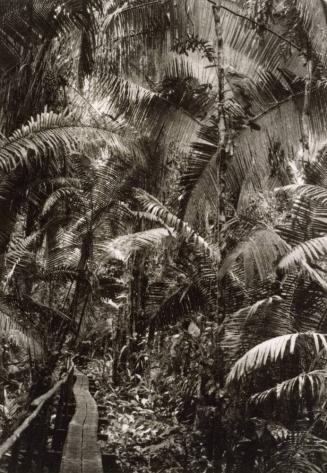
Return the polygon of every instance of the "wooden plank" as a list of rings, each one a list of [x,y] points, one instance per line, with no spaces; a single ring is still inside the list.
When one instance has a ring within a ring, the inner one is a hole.
[[[75,370],[76,378],[73,389],[76,404],[75,413],[69,425],[60,469],[60,473],[103,473],[102,460],[100,450],[97,442],[98,414],[97,405],[94,399],[89,392],[89,380],[85,375]]]

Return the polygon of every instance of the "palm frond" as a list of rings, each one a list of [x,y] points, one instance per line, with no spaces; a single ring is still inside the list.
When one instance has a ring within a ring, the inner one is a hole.
[[[242,358],[238,360],[232,368],[227,378],[227,384],[239,380],[252,371],[265,366],[270,361],[274,362],[283,359],[285,355],[294,353],[297,342],[301,339],[308,339],[314,341],[315,352],[318,353],[322,348],[327,350],[327,345],[326,336],[322,334],[311,332],[305,333],[296,333],[283,335],[269,340],[267,340],[249,350]]]
[[[312,48],[319,58],[325,67],[327,64],[327,50],[326,46],[327,36],[327,22],[326,7],[322,0],[317,1],[315,0],[296,0],[295,5],[297,11],[300,17],[302,26],[308,37]]]
[[[41,217],[45,217],[61,200],[64,200],[68,198],[73,198],[77,200],[81,201],[81,199],[79,195],[79,191],[78,189],[70,188],[60,188],[56,190],[45,200],[41,213]]]
[[[288,271],[298,265],[302,266],[312,274],[314,270],[308,265],[315,263],[315,262],[325,258],[327,254],[327,237],[323,235],[323,237],[312,239],[305,242],[301,243],[292,249],[292,250],[282,257],[278,264],[278,269],[284,272]],[[326,282],[324,285],[326,286]]]
[[[173,228],[174,231],[184,237],[188,241],[198,247],[203,249],[215,258],[219,259],[218,253],[199,235],[185,222],[177,217],[172,213],[159,201],[157,199],[141,189],[135,189],[135,196],[137,200],[142,206],[145,211],[150,213],[159,218],[163,224]]]
[[[267,473],[289,473],[290,471],[300,473],[323,473],[323,466],[325,459],[327,448],[327,442],[324,440],[308,432],[302,431],[296,431],[291,433],[277,445],[277,450],[271,457],[267,469]]]
[[[327,187],[327,152],[326,146],[322,146],[318,151],[316,155],[313,160],[309,161],[305,167],[304,172],[305,170],[306,183],[318,186]]]
[[[187,284],[187,285],[178,288],[164,300],[156,314],[151,317],[151,326],[157,329],[161,329],[170,325],[175,325],[180,320],[185,319],[191,315],[196,313],[203,309],[206,303],[205,299],[202,294],[196,286]]]
[[[246,285],[250,285],[257,274],[260,280],[264,280],[273,274],[273,270],[276,266],[281,257],[287,254],[289,250],[289,246],[276,232],[271,229],[265,229],[263,230],[258,230],[245,241],[240,243],[225,259],[219,271],[219,278],[222,279],[230,269],[232,269],[233,265],[237,260],[241,260],[244,270]]]
[[[45,112],[30,121],[20,129],[15,131],[9,138],[2,137],[0,144],[0,168],[7,172],[14,169],[19,165],[28,166],[34,161],[38,161],[43,156],[48,156],[50,151],[55,155],[61,156],[61,152],[63,148],[72,151],[78,150],[82,144],[93,138],[97,140],[101,140],[109,146],[113,154],[121,157],[124,161],[133,158],[141,157],[142,153],[139,148],[137,152],[137,146],[133,145],[129,148],[127,139],[123,142],[113,133],[110,130],[90,125],[84,125],[71,115],[66,112],[60,114],[56,114],[52,112]]]
[[[16,321],[14,316],[11,310],[8,310],[7,306],[1,302],[0,305],[0,332],[9,336],[11,336],[21,345],[26,348],[31,350],[31,353],[35,356],[39,357],[44,353],[43,347],[43,343],[41,339],[37,335],[28,325],[29,325],[27,321],[24,327],[24,323]]]
[[[103,27],[106,32],[114,41],[121,40],[129,36],[137,36],[138,37],[145,34],[153,34],[164,33],[169,26],[169,2],[163,2],[156,0],[140,1],[131,4],[125,3],[112,11],[105,19]]]
[[[222,342],[222,346],[226,357],[226,362],[229,367],[254,346],[269,338],[275,337],[290,333],[294,333],[295,325],[295,320],[291,309],[292,297],[284,299],[279,296],[273,296],[260,300],[249,306],[243,308],[232,314],[228,315],[224,322],[224,334]]]
[[[104,241],[97,245],[97,249],[103,252],[105,259],[115,259],[125,261],[127,261],[134,252],[151,248],[161,245],[167,240],[174,238],[174,233],[172,229],[170,230],[166,228],[154,228],[156,229],[147,230],[140,232],[128,234],[120,236],[113,240]]]
[[[9,245],[9,248],[6,254],[6,269],[5,285],[6,287],[17,270],[25,268],[35,261],[35,245],[39,245],[42,241],[44,232],[42,230],[38,230],[25,238],[17,238],[11,241]]]
[[[326,226],[327,216],[326,210],[327,194],[325,187],[310,185],[301,185],[288,188],[285,189],[287,193],[293,193],[293,204],[290,211],[290,219],[278,227],[278,231],[291,245],[296,245],[306,240],[323,236],[327,231],[327,224]]]
[[[187,7],[181,2],[177,4],[170,0],[163,2],[156,0],[142,0],[127,4],[123,4],[111,13],[105,21],[105,28],[112,39],[112,44],[118,43],[125,53],[124,69],[130,71],[127,62],[129,55],[136,47],[144,44],[148,44],[147,53],[151,58],[157,70],[161,70],[160,60],[163,54],[158,57],[152,51],[158,46],[165,54],[172,43],[175,49],[183,52],[185,48],[179,47],[179,43],[190,42],[190,49],[196,49],[199,44],[214,44],[215,36],[212,8],[209,2],[201,4],[193,0],[189,2]],[[276,72],[286,64],[290,54],[282,39],[267,30],[265,38],[259,38],[250,21],[246,19],[246,11],[243,4],[233,1],[224,0],[221,16],[226,65],[241,74],[253,78],[255,82],[265,83],[265,71]]]
[[[131,133],[138,133],[154,142],[160,141],[165,144],[173,142],[185,152],[189,151],[191,142],[195,139],[201,123],[187,109],[180,100],[175,103],[162,95],[121,77],[110,74],[109,76],[103,75],[95,79],[92,86],[94,90],[90,95],[90,100],[95,106],[98,113],[106,120],[111,117],[111,121],[119,127],[123,126]]]
[[[28,40],[30,45],[38,46],[40,42],[40,38],[46,42],[56,37],[71,34],[72,30],[76,29],[81,32],[84,37],[84,45],[89,44],[87,51],[84,47],[84,54],[91,55],[95,37],[96,24],[95,11],[101,11],[101,2],[98,0],[87,0],[83,1],[73,0],[64,0],[56,2],[45,0],[40,0],[31,2],[23,0],[20,2],[10,2],[10,7],[3,8],[0,17],[0,45],[1,53],[0,68],[5,70],[8,69],[8,64],[14,66],[19,64],[22,56],[22,49],[25,47]],[[85,56],[81,55],[85,65]]]
[[[327,383],[327,372],[324,370],[317,370],[307,373],[302,373],[291,379],[286,380],[274,387],[251,396],[251,402],[259,404],[269,399],[284,400],[291,400],[293,401],[301,399],[309,393],[317,401],[323,396],[326,391]]]

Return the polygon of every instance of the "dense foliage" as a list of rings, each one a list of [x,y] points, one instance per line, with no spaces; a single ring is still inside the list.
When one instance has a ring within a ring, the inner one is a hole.
[[[103,449],[114,453],[123,472],[228,472],[323,472],[327,459],[326,402],[327,304],[326,300],[327,212],[327,86],[327,6],[322,0],[18,0],[0,3],[0,278],[0,326],[2,341],[0,356],[0,426],[3,441],[24,418],[31,400],[48,389],[70,355],[98,380],[97,397],[106,407],[108,442]]]

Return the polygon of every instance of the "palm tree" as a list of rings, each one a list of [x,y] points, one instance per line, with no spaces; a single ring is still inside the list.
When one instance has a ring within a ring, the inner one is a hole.
[[[325,138],[325,90],[326,42],[320,40],[327,26],[322,2],[301,0],[274,2],[240,1],[166,1],[103,2],[104,17],[98,2],[48,2],[14,3],[13,8],[28,16],[29,31],[22,31],[24,24],[17,20],[7,29],[13,10],[3,10],[0,47],[8,56],[8,39],[18,53],[10,55],[15,73],[10,79],[3,71],[3,106],[12,111],[3,120],[5,135],[0,143],[1,189],[1,250],[6,287],[15,303],[29,303],[30,310],[50,317],[47,331],[55,319],[62,343],[67,333],[83,336],[90,326],[91,304],[96,297],[108,299],[108,293],[101,290],[107,273],[100,261],[123,261],[134,276],[133,288],[137,291],[146,275],[145,259],[152,247],[166,260],[159,278],[148,281],[146,295],[137,292],[130,319],[130,336],[136,324],[141,335],[149,328],[149,339],[153,340],[155,332],[202,311],[211,323],[211,337],[217,346],[215,362],[220,366],[212,376],[222,395],[216,401],[222,423],[224,403],[231,400],[228,389],[241,386],[241,405],[249,404],[256,417],[262,417],[261,403],[270,402],[272,407],[267,424],[270,429],[276,417],[288,434],[276,445],[275,464],[283,469],[295,447],[300,444],[302,464],[314,471],[313,451],[319,460],[326,444],[317,435],[324,382],[325,314],[323,266],[317,262],[325,256],[324,215],[324,153],[312,164],[312,157]],[[272,189],[287,186],[283,191],[297,197],[290,209],[292,224],[285,224]],[[169,184],[169,164],[172,157],[178,161],[180,180],[167,200]],[[304,436],[297,425],[302,415],[309,415],[310,435]],[[53,308],[54,289],[66,295],[64,308]],[[296,183],[304,159],[308,161],[305,171],[309,186]],[[126,291],[128,285],[117,282],[116,294]],[[219,462],[234,447],[224,445]],[[21,284],[33,267],[31,284]],[[72,61],[75,44],[81,45],[77,59]],[[293,412],[287,412],[284,403],[295,402]],[[31,112],[39,115],[24,125]],[[55,111],[41,113],[45,104]],[[62,111],[68,104],[73,110],[70,114]],[[270,360],[268,376],[261,377]],[[231,402],[231,415],[239,409]],[[229,443],[237,445],[240,438],[232,438]],[[23,294],[16,295],[15,281]],[[41,279],[45,292],[36,286]],[[127,297],[126,313],[132,298]],[[24,100],[16,92],[21,88]],[[128,186],[138,189],[128,193]],[[303,304],[303,293],[309,302]]]

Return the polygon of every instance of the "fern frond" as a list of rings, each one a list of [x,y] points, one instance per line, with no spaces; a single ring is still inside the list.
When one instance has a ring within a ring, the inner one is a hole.
[[[315,352],[317,353],[322,349],[327,349],[327,345],[326,336],[322,334],[311,332],[304,333],[296,333],[283,335],[269,340],[267,340],[249,350],[242,358],[238,360],[232,368],[227,378],[226,383],[229,384],[234,381],[239,380],[251,372],[264,366],[270,361],[274,362],[283,359],[286,354],[293,354],[299,339],[308,339],[314,342]]]

